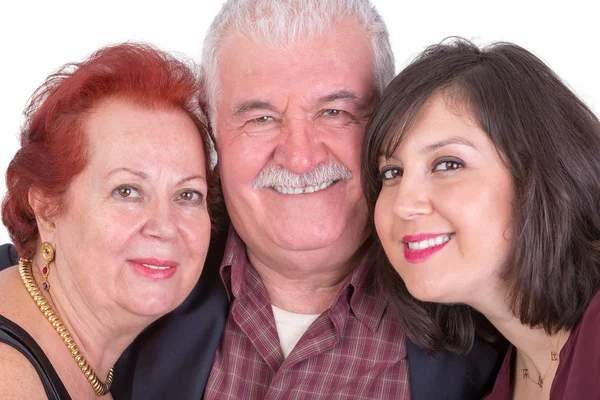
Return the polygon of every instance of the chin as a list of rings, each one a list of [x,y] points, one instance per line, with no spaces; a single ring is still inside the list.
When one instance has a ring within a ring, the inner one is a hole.
[[[323,227],[319,227],[312,224],[297,225],[296,229],[277,229],[271,236],[271,241],[279,247],[293,251],[307,251],[316,250],[328,247],[339,241],[343,234],[343,229],[337,229],[333,226]]]
[[[435,303],[453,303],[449,297],[447,291],[442,287],[440,287],[439,282],[428,280],[415,280],[407,279],[405,282],[407,289],[412,296],[421,301]]]
[[[127,304],[124,305],[128,310],[134,314],[145,317],[152,317],[156,319],[172,311],[185,300],[183,299],[175,298],[174,293],[158,293],[155,292],[151,293],[140,294],[132,299],[130,298],[126,300]]]

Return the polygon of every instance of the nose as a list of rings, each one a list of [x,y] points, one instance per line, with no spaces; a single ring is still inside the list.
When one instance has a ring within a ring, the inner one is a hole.
[[[170,200],[154,198],[149,203],[146,210],[147,218],[142,230],[142,234],[147,237],[157,239],[163,241],[175,240],[177,233],[176,215],[173,211],[174,206]]]
[[[393,210],[394,214],[403,219],[410,220],[422,216],[431,214],[433,210],[433,206],[428,195],[425,183],[419,180],[404,176],[401,181],[397,186],[397,191],[393,205]]]
[[[274,161],[285,168],[289,171],[296,174],[304,174],[310,171],[319,163],[326,161],[327,157],[327,151],[319,135],[318,130],[310,120],[298,118],[300,119],[288,120],[285,125],[281,127],[281,139],[274,154]]]

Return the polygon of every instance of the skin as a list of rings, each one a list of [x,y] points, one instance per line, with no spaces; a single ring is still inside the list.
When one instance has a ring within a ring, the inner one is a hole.
[[[550,351],[562,348],[568,337],[567,331],[548,336],[542,329],[533,329],[521,324],[506,304],[508,285],[503,276],[511,246],[511,229],[512,205],[515,191],[510,174],[489,137],[473,120],[464,104],[447,103],[442,93],[437,93],[430,98],[391,158],[379,156],[379,169],[383,176],[383,185],[375,207],[375,226],[386,254],[412,294],[422,301],[446,303],[465,303],[481,311],[517,349],[518,357],[516,368],[519,377],[523,368],[528,368],[532,377],[537,380],[537,371],[548,372],[543,388],[522,379],[515,379],[514,399],[548,399],[551,385],[558,363],[550,363]],[[417,263],[405,259],[405,236],[420,233],[453,234],[447,244],[428,258]]]
[[[367,34],[356,22],[345,22],[333,30],[285,48],[273,48],[270,44],[253,42],[234,33],[227,34],[221,42],[219,68],[221,88],[217,104],[217,147],[219,155],[218,169],[229,214],[234,227],[246,244],[249,260],[261,276],[273,305],[289,311],[304,313],[320,313],[329,307],[345,279],[355,266],[358,249],[368,236],[366,205],[361,191],[359,175],[360,147],[367,120],[377,100],[372,65],[372,56]],[[282,194],[271,188],[253,188],[252,181],[263,168],[281,167],[294,174],[304,174],[326,161],[344,164],[352,173],[352,179],[338,182],[319,192],[296,195]]]
[[[98,376],[103,380],[122,352],[145,327],[183,302],[199,278],[209,244],[210,224],[205,198],[207,192],[204,155],[200,135],[192,121],[183,111],[174,109],[147,109],[120,99],[109,99],[99,104],[84,124],[89,140],[89,162],[83,172],[74,178],[68,190],[66,210],[59,217],[45,218],[45,206],[40,193],[30,191],[30,201],[36,213],[41,241],[49,241],[56,250],[55,260],[50,266],[50,291],[45,294]],[[8,282],[2,293],[2,314],[20,325],[32,335],[48,356],[70,393],[78,398],[97,398],[58,336],[34,304],[13,267],[3,272],[0,282]],[[143,272],[132,260],[150,258],[175,263],[175,273],[166,280]],[[41,285],[41,270],[44,264],[41,254],[36,254],[33,268],[37,283]],[[8,346],[0,346],[0,352],[8,358],[10,351]],[[29,374],[33,383],[41,387],[37,374]],[[11,369],[3,363],[1,369]]]

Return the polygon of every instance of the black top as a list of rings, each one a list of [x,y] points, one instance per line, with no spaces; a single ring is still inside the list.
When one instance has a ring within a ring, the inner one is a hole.
[[[49,400],[70,400],[71,398],[68,393],[52,365],[42,350],[28,333],[18,325],[1,315],[0,316],[0,342],[5,343],[21,352],[31,363],[36,370],[41,380]]]

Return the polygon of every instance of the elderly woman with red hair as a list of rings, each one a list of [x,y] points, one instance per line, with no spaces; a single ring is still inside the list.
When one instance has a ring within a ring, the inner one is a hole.
[[[198,104],[199,84],[194,72],[184,63],[147,45],[124,44],[101,49],[83,63],[68,66],[48,78],[33,97],[26,111],[26,121],[21,137],[21,147],[7,169],[7,195],[3,203],[2,217],[20,256],[18,265],[0,272],[0,391],[7,398],[84,399],[109,394],[114,364],[125,349],[144,328],[182,303],[199,278],[208,248],[211,228],[209,213],[214,196],[214,180],[210,169],[209,134],[202,111]]]

